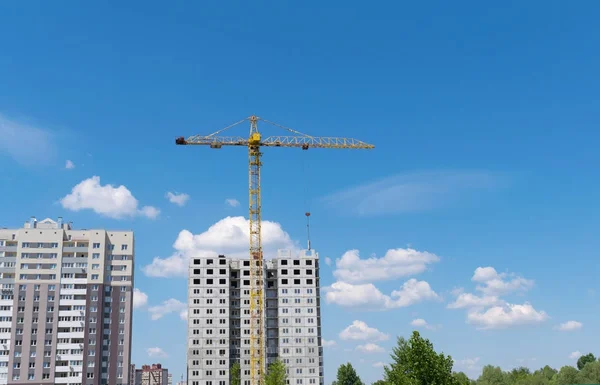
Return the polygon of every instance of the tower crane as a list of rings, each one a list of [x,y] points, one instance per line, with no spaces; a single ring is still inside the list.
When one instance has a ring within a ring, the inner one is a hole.
[[[328,137],[319,137],[311,136],[253,115],[207,135],[195,135],[187,138],[181,137],[176,138],[176,145],[205,145],[215,149],[219,149],[224,146],[242,146],[248,148],[249,162],[249,186],[250,284],[250,385],[264,385],[264,375],[266,371],[265,362],[265,343],[263,277],[263,259],[261,237],[261,190],[260,173],[262,152],[260,147],[287,147],[306,149],[313,148],[346,149],[373,149],[374,146],[352,138]],[[258,120],[283,129],[293,134],[292,136],[271,136],[263,138],[258,129]],[[248,138],[233,136],[218,136],[223,132],[244,122],[250,122],[250,132]]]

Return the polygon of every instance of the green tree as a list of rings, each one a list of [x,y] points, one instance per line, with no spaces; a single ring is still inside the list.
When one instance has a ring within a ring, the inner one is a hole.
[[[579,379],[578,384],[600,384],[600,361],[587,362],[581,371],[580,369],[579,375]]]
[[[550,382],[557,372],[556,370],[546,365],[546,366],[531,373],[530,373],[528,368],[527,371],[529,374],[525,375],[525,371],[523,370],[518,371],[520,374],[515,384],[518,385],[550,385]]]
[[[591,353],[586,354],[588,355],[584,355],[580,357],[579,358],[577,362],[577,368],[580,370],[582,370],[585,366],[588,363],[596,361],[596,360],[595,356]]]
[[[495,367],[492,365],[487,365],[483,367],[482,373],[478,379],[477,382],[478,385],[506,385],[509,383],[507,374],[502,371],[500,367]]]
[[[451,357],[436,353],[431,342],[427,339],[422,338],[418,331],[413,331],[411,338],[407,340],[403,338],[398,338],[397,345],[391,354],[392,362],[389,367],[384,368],[386,382],[391,385],[456,385],[456,381],[452,373],[453,361]]]
[[[473,383],[472,382],[464,372],[457,372],[453,373],[453,376],[457,385],[470,385]]]
[[[231,364],[230,373],[230,384],[233,385],[241,385],[241,373],[239,361],[235,361],[232,366]]]
[[[551,382],[551,385],[570,385],[579,383],[579,371],[575,367],[569,366],[563,366],[559,371],[554,377]]]
[[[387,383],[383,380],[378,380],[374,382],[373,381],[372,385],[387,385]]]
[[[528,375],[520,377],[516,385],[548,385],[550,384],[550,380],[545,377],[541,371],[536,371],[536,372],[528,374]]]
[[[351,364],[347,363],[342,365],[338,369],[336,379],[332,385],[364,385],[360,378]]]
[[[526,383],[529,378],[531,374],[530,370],[526,367],[518,367],[520,368],[515,368],[508,373],[508,383],[511,384],[518,385]]]
[[[534,372],[534,376],[538,376],[538,375],[542,377],[548,381],[552,380],[552,378],[559,372],[555,369],[547,365],[542,368]]]
[[[287,376],[285,364],[281,360],[277,359],[271,363],[268,367],[266,375],[264,379],[265,385],[286,385],[287,380]]]

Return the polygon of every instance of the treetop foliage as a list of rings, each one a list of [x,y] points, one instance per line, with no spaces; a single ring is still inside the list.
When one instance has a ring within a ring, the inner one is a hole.
[[[287,379],[287,374],[285,364],[280,360],[276,360],[270,364],[267,371],[264,381],[264,385],[286,385]]]
[[[332,385],[364,385],[362,381],[350,363],[341,365],[338,369],[336,379]]]

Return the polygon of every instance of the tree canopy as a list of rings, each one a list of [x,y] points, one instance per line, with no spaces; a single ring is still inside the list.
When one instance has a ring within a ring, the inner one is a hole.
[[[457,372],[453,373],[453,376],[457,385],[473,385],[474,383],[465,373],[461,372],[455,373]]]
[[[425,339],[415,330],[409,340],[400,337],[397,341],[397,345],[393,350],[391,355],[392,363],[384,368],[384,378],[387,383],[391,385],[457,385],[456,379],[452,372],[453,362],[452,358],[441,353],[436,353],[431,342],[427,339]]]
[[[235,362],[231,365],[230,372],[230,384],[233,385],[241,385],[241,371],[239,362]]]
[[[347,363],[342,365],[338,368],[336,379],[333,383],[333,385],[364,385],[362,381],[351,364]]]
[[[285,364],[280,360],[274,360],[268,367],[266,375],[264,381],[265,385],[286,385],[287,380],[287,376]]]
[[[577,368],[580,370],[582,370],[588,362],[589,363],[596,361],[596,360],[595,356],[591,353],[589,353],[585,355],[580,356],[577,362]]]

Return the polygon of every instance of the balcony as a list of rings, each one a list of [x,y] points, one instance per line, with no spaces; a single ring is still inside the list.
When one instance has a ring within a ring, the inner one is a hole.
[[[3,246],[0,246],[0,251],[11,252],[16,252],[17,250],[17,246],[18,245],[14,244],[9,245],[8,242]]]
[[[75,253],[75,257],[80,257],[81,254],[86,254],[86,258],[89,249],[88,247],[74,246],[65,246],[67,245],[63,246],[63,253]]]

